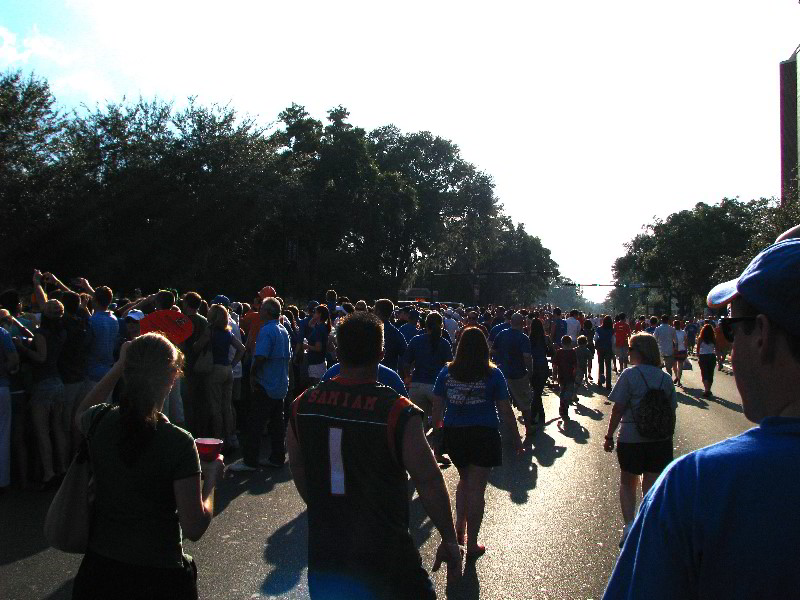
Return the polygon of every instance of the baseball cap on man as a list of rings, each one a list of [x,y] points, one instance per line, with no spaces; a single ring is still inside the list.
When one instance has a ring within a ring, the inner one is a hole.
[[[211,303],[212,305],[215,304],[219,304],[224,306],[227,308],[230,304],[230,300],[227,296],[223,295],[219,295],[215,296]]]
[[[130,319],[132,320],[139,321],[145,317],[144,313],[140,310],[136,309],[131,309],[125,316],[126,319]]]
[[[800,321],[797,317],[800,312],[800,238],[791,238],[771,245],[758,254],[738,278],[717,285],[708,294],[707,303],[710,308],[721,308],[739,296],[787,332],[794,335],[800,335]]]

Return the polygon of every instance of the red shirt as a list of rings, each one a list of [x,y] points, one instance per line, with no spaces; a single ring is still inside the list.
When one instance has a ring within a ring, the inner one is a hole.
[[[613,325],[614,334],[615,338],[615,344],[618,346],[622,346],[627,344],[628,339],[631,335],[631,331],[630,327],[627,322],[619,321]]]
[[[556,369],[559,384],[569,383],[574,381],[577,367],[577,356],[576,351],[572,348],[561,348],[557,351],[553,361]]]

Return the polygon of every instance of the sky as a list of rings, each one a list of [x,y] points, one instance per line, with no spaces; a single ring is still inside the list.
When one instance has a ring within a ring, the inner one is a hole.
[[[457,143],[462,157],[493,176],[504,211],[549,248],[562,273],[580,284],[611,283],[611,264],[646,223],[703,202],[778,196],[780,188],[779,65],[800,45],[800,5],[794,0],[725,0],[521,2],[417,2],[278,2],[141,0],[135,4],[92,0],[8,2],[0,13],[0,69],[19,69],[46,78],[63,108],[155,96],[182,106],[191,95],[201,104],[226,103],[268,125],[292,102],[304,105],[314,118],[325,119],[327,109],[343,104],[351,113],[350,122],[368,130],[391,122],[406,132],[428,131]],[[601,302],[609,288],[583,291],[588,299]]]

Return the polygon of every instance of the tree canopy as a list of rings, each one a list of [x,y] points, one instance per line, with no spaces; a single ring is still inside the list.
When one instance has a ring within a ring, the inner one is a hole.
[[[229,105],[202,106],[192,97],[183,109],[159,100],[126,101],[61,113],[46,80],[9,71],[0,77],[0,202],[5,209],[1,227],[5,285],[27,280],[34,266],[69,276],[83,275],[125,289],[166,286],[212,293],[222,291],[247,297],[268,282],[290,297],[309,297],[331,286],[358,298],[395,297],[398,290],[432,283],[443,297],[471,301],[478,282],[481,302],[531,302],[541,297],[558,276],[558,267],[537,238],[509,219],[495,194],[493,178],[462,158],[457,144],[428,132],[406,133],[389,124],[369,132],[350,123],[346,107],[332,107],[324,121],[312,117],[302,105],[291,104],[267,127]],[[527,273],[497,286],[498,271]]]
[[[693,209],[672,213],[664,220],[656,219],[625,245],[627,252],[615,261],[613,271],[616,287],[610,294],[606,304],[609,309],[629,314],[644,312],[671,313],[670,308],[677,308],[679,314],[689,315],[703,309],[707,292],[716,283],[737,277],[760,250],[772,243],[779,234],[800,221],[800,208],[796,202],[782,207],[778,199],[761,199],[744,202],[737,199],[724,199],[714,206],[699,202]],[[636,284],[654,286],[640,288]]]

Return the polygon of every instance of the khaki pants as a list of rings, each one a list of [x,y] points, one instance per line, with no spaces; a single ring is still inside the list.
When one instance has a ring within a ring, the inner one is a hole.
[[[208,397],[211,411],[212,435],[225,441],[235,432],[235,425],[232,412],[232,393],[233,379],[231,367],[227,365],[214,365],[208,379]]]

